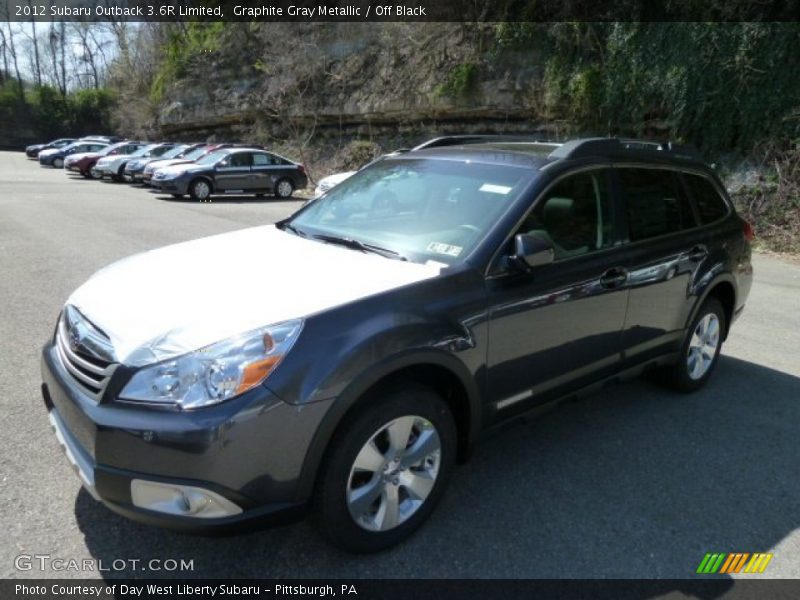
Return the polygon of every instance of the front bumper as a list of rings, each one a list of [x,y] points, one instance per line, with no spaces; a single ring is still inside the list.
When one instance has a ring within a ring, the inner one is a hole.
[[[179,194],[183,195],[188,194],[189,180],[182,177],[166,180],[158,180],[152,179],[150,183],[152,186],[163,192],[173,194]]]
[[[181,411],[117,402],[104,398],[97,402],[86,395],[65,370],[52,346],[48,344],[42,355],[42,392],[52,428],[83,485],[91,495],[114,511],[135,520],[179,530],[203,533],[238,532],[243,524],[268,525],[290,521],[303,515],[307,498],[297,497],[297,491],[307,449],[329,405],[325,402],[299,407],[285,403],[262,386],[222,404],[193,411]],[[169,514],[135,505],[132,495],[133,480],[209,490],[241,508],[241,512],[231,516],[209,518]],[[126,368],[119,367],[106,391],[118,390],[123,382],[113,380]]]
[[[138,182],[142,181],[143,169],[135,170],[131,170],[127,168],[123,172],[123,178],[125,181],[131,183]]]

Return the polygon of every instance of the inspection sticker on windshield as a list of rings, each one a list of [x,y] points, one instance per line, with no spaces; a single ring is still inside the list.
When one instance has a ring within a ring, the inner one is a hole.
[[[479,188],[479,191],[492,193],[504,195],[509,193],[512,188],[507,186],[498,185],[486,183]]]
[[[446,255],[454,257],[458,257],[462,251],[464,247],[437,242],[431,242],[426,249],[430,252]]]

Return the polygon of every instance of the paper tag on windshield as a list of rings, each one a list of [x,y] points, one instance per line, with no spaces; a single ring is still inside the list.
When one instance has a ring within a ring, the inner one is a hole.
[[[492,193],[504,195],[508,194],[512,188],[507,186],[498,185],[486,183],[479,188],[479,191]]]
[[[463,249],[462,247],[438,242],[431,242],[426,249],[430,252],[454,257],[458,257]]]

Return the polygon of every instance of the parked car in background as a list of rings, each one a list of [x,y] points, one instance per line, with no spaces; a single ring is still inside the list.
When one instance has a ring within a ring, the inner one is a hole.
[[[378,160],[281,222],[177,244],[129,257],[96,273],[68,298],[42,354],[43,400],[60,445],[91,496],[129,519],[206,534],[237,526],[247,532],[255,519],[291,519],[311,508],[325,538],[351,552],[379,551],[405,540],[428,519],[443,496],[456,464],[465,461],[474,442],[504,423],[654,368],[679,392],[697,391],[713,377],[723,344],[746,305],[753,278],[750,225],[739,217],[717,174],[691,148],[618,139],[582,139],[560,144],[491,141],[425,149]],[[186,180],[227,187],[222,178],[253,178],[254,150],[223,150],[207,156],[214,179],[198,170]],[[717,415],[711,411],[703,427],[715,428]],[[717,376],[735,376],[731,367]]]
[[[99,159],[105,156],[112,156],[128,154],[135,152],[145,145],[147,145],[143,142],[133,141],[125,141],[112,144],[96,152],[78,153],[69,156],[65,159],[64,168],[69,171],[78,172],[85,177],[91,177],[91,170]]]
[[[131,154],[106,157],[99,159],[92,171],[92,176],[97,179],[110,178],[114,181],[121,182],[123,178],[124,169],[128,161],[135,159],[159,157],[177,144],[165,142],[166,143],[153,143],[141,148],[137,151]]]
[[[163,167],[194,162],[199,159],[216,150],[232,146],[231,144],[201,144],[196,147],[179,158],[163,158],[151,161],[145,167],[142,174],[142,183],[147,186],[151,185],[152,176],[155,171]]]
[[[333,174],[319,180],[314,193],[314,199],[319,197],[331,189],[357,172],[358,171],[348,171]]]
[[[188,194],[195,200],[205,201],[215,194],[254,194],[259,197],[270,192],[279,198],[290,198],[294,190],[304,188],[308,181],[304,166],[276,154],[259,149],[234,147],[215,151],[192,163],[163,167],[154,172],[151,184],[155,187],[176,197]]]
[[[76,141],[76,138],[60,138],[46,143],[30,145],[25,148],[26,155],[30,158],[37,158],[40,151],[56,148],[61,148]]]
[[[96,152],[108,146],[109,142],[104,140],[88,138],[83,138],[63,147],[44,150],[38,153],[38,159],[41,166],[51,166],[55,168],[63,168],[65,157],[78,153]]]
[[[198,146],[200,144],[178,144],[167,151],[160,157],[146,157],[129,160],[125,166],[123,173],[123,180],[129,183],[136,183],[142,181],[144,169],[149,163],[163,159],[177,158],[182,156]]]

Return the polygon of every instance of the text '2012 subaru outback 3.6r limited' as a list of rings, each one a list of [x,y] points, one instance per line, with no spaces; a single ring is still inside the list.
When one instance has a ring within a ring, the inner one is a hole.
[[[660,367],[678,390],[693,391],[708,380],[733,320],[741,313],[751,285],[750,226],[736,214],[717,176],[688,149],[609,139],[579,140],[560,145],[492,140],[488,142],[427,149],[385,158],[362,170],[282,222],[170,246],[126,259],[98,272],[69,298],[43,356],[43,394],[56,435],[89,491],[113,510],[138,520],[186,530],[226,530],[255,518],[268,522],[293,516],[312,506],[326,537],[353,552],[376,550],[403,540],[433,512],[455,465],[478,435],[504,420],[649,367]]]

